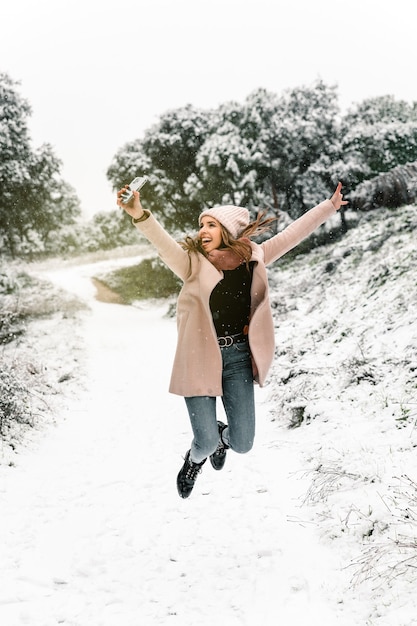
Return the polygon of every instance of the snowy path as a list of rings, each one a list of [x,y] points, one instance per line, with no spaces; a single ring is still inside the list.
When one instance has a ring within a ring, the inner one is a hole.
[[[303,468],[295,435],[278,427],[268,417],[267,390],[258,390],[258,431],[255,449],[245,457],[229,454],[225,469],[219,473],[206,465],[189,500],[183,501],[177,496],[175,479],[191,437],[183,399],[168,394],[167,390],[176,335],[174,320],[163,317],[167,307],[143,309],[97,302],[86,269],[68,268],[49,277],[87,299],[92,309],[85,315],[82,328],[88,359],[88,377],[77,401],[70,404],[57,428],[49,430],[39,449],[27,455],[20,466],[1,475],[7,477],[0,489],[1,521],[0,625],[149,626],[177,624],[181,626],[266,626],[306,624],[310,626],[349,626],[360,621],[343,613],[341,596],[347,574],[341,574],[337,556],[319,544],[314,528],[298,522],[304,517],[298,497],[306,487],[291,474]]]

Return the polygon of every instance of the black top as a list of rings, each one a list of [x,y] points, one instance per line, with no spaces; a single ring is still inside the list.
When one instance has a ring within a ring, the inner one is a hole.
[[[249,321],[251,299],[250,295],[253,272],[254,262],[250,262],[248,269],[245,263],[233,270],[227,270],[223,271],[224,277],[215,287],[212,292],[210,298],[210,307],[214,324],[218,336],[234,335],[243,332],[244,327],[248,325]]]

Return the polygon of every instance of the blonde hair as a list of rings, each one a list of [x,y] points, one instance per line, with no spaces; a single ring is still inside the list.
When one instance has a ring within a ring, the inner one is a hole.
[[[266,232],[270,229],[272,223],[276,221],[276,218],[265,218],[267,211],[260,211],[255,220],[249,223],[247,227],[242,232],[238,238],[234,238],[228,230],[223,225],[219,223],[221,230],[223,247],[230,249],[234,252],[248,264],[252,255],[252,249],[249,240]],[[193,237],[187,236],[180,244],[183,248],[189,252],[199,252],[205,256],[207,255],[202,246],[199,234]]]

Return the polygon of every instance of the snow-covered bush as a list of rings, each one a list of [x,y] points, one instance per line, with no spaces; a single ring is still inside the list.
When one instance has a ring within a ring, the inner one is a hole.
[[[11,293],[17,288],[18,284],[17,278],[15,273],[10,271],[7,267],[0,269],[0,294],[6,294]]]
[[[368,580],[379,585],[391,583],[395,578],[400,577],[406,580],[416,581],[417,561],[417,481],[406,475],[397,479],[397,484],[391,488],[390,492],[385,498],[387,508],[390,512],[390,523],[386,525],[387,532],[385,536],[367,546],[361,553],[353,564],[354,570],[353,582],[356,584]]]
[[[45,245],[43,252],[49,256],[62,256],[66,257],[89,252],[95,252],[101,250],[109,250],[119,247],[133,244],[137,242],[137,234],[134,228],[130,225],[128,216],[116,211],[96,213],[90,220],[84,220],[71,225],[65,225],[60,229],[52,233]]]
[[[4,266],[0,271],[0,303],[1,307],[0,328],[0,345],[8,343],[23,332],[23,323],[20,319],[18,311],[18,305],[19,293],[22,282],[17,272]]]
[[[63,358],[59,360],[59,373],[53,373],[54,367],[47,367],[43,365],[45,354],[38,339],[36,346],[26,347],[26,332],[35,321],[48,324],[54,315],[57,319],[58,326],[63,317],[69,318],[85,306],[74,296],[53,286],[47,281],[34,278],[15,266],[3,266],[0,272],[0,438],[12,446],[15,442],[28,427],[37,425],[50,410],[44,398],[57,393],[51,382],[51,374],[59,384],[68,378],[69,374]],[[60,347],[54,346],[54,356]]]
[[[352,193],[349,198],[354,208],[365,210],[369,210],[381,207],[390,207],[394,208],[415,202],[417,199],[417,161],[395,167],[391,171],[383,173],[375,177],[360,184]]]
[[[4,358],[0,358],[0,436],[4,437],[12,422],[31,425],[33,421],[33,416],[30,401],[30,392],[26,380],[27,375],[19,362],[15,361],[11,363]]]

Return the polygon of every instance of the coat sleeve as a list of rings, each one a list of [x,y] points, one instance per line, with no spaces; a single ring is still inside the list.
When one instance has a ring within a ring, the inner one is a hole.
[[[292,223],[282,231],[273,237],[260,244],[263,250],[264,258],[264,263],[267,265],[273,262],[295,247],[313,232],[331,216],[336,212],[336,210],[331,200],[326,200],[310,210]]]
[[[148,218],[134,225],[141,232],[156,249],[159,255],[164,262],[180,279],[184,281],[190,273],[191,265],[190,258],[186,250],[166,232],[160,224],[150,212],[146,211]]]

